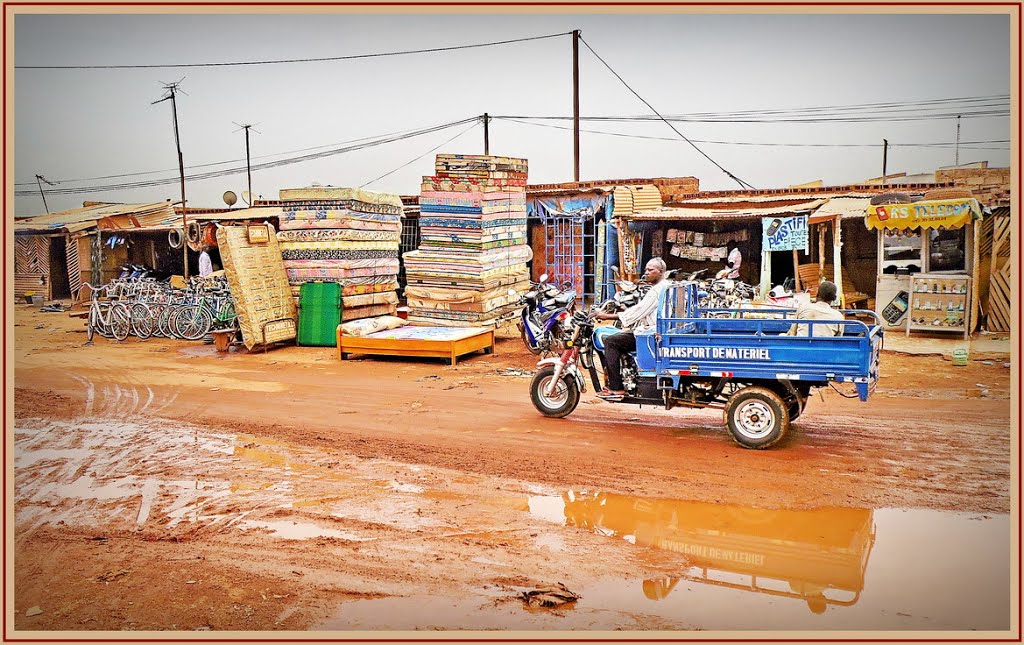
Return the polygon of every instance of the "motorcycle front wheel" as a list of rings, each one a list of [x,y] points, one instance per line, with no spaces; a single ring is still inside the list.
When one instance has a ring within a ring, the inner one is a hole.
[[[535,375],[530,385],[531,399],[536,409],[545,416],[553,418],[562,418],[573,412],[580,400],[580,392],[574,378],[569,374],[563,374],[551,395],[547,395],[546,391],[554,375],[554,367],[546,366]]]

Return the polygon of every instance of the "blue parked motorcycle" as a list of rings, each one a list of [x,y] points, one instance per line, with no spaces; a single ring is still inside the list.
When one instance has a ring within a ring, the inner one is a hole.
[[[519,303],[523,308],[517,324],[526,347],[533,355],[546,354],[560,351],[562,335],[561,324],[571,315],[577,294],[571,287],[571,283],[566,283],[560,288],[547,282],[549,276],[545,273],[541,275],[538,282],[531,284],[530,290],[520,296]],[[510,289],[509,294],[517,293]]]

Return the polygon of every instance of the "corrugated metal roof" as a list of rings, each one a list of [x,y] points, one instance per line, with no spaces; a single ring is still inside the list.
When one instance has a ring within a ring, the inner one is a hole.
[[[262,219],[274,217],[280,217],[283,209],[276,207],[251,207],[242,209],[219,212],[192,214],[188,214],[189,221],[220,221]]]
[[[58,232],[62,231],[73,232],[95,227],[99,221],[108,218],[122,228],[135,228],[130,218],[143,219],[149,218],[153,221],[163,221],[173,218],[173,202],[156,202],[154,203],[117,204],[97,204],[38,216],[15,222],[14,227],[15,233],[46,232]],[[121,221],[132,225],[130,226],[120,226]]]
[[[706,220],[751,220],[769,216],[790,213],[804,213],[814,210],[826,202],[824,198],[786,206],[736,209],[718,209],[666,207],[638,212],[625,217],[626,219],[649,220],[695,221]]]
[[[833,199],[842,197],[865,198],[869,199],[879,193],[876,192],[823,192],[817,193],[757,195],[744,196],[740,195],[731,195],[716,197],[688,198],[675,201],[674,204],[682,205],[693,204],[738,203],[767,203],[785,201],[816,199]]]
[[[640,211],[646,211],[661,207],[662,203],[661,195],[657,187],[652,184],[644,185],[616,186],[613,191],[614,200],[613,217],[628,217]]]
[[[855,197],[845,196],[830,199],[814,212],[819,215],[838,215],[842,218],[863,218],[866,214],[867,208],[870,203],[871,197]]]

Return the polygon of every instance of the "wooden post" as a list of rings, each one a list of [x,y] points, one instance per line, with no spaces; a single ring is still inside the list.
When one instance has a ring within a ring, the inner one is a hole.
[[[615,219],[616,225],[618,249],[618,266],[620,279],[625,279],[624,268],[624,246],[622,226],[623,222],[621,219]]]
[[[799,252],[797,249],[793,249],[792,253],[793,255],[793,260],[794,272],[795,280],[794,291],[799,291],[801,285],[800,281],[799,266]]]
[[[841,226],[838,214],[833,221],[833,250],[834,272],[834,279],[841,308],[845,308],[845,296],[842,283],[841,246],[842,248],[841,233]]]
[[[824,276],[825,256],[825,233],[824,222],[818,223],[819,245],[819,275]]]
[[[979,255],[981,230],[981,220],[974,220],[972,228],[967,231],[971,236],[971,268],[970,273],[971,277],[970,298],[970,320],[965,322],[969,334],[977,328],[979,304],[979,295],[980,259]],[[995,254],[995,229],[993,225],[993,257]],[[990,282],[990,293],[992,287]]]
[[[761,270],[759,296],[761,300],[764,300],[771,288],[771,251],[767,251],[762,248],[761,259]]]
[[[102,232],[97,228],[92,241],[91,258],[91,283],[97,288],[102,285]]]

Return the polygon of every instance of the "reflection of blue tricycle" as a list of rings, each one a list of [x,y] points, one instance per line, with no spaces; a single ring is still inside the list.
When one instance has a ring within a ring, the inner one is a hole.
[[[837,382],[854,383],[861,401],[866,401],[878,377],[879,356],[882,345],[882,328],[873,311],[847,310],[843,313],[869,316],[875,320],[871,325],[857,320],[829,321],[795,319],[793,310],[781,309],[699,310],[696,282],[677,282],[668,285],[660,300],[657,329],[636,334],[637,352],[624,359],[621,368],[626,397],[620,402],[651,405],[724,408],[727,427],[737,443],[748,448],[766,448],[780,441],[805,408],[811,389]],[[603,365],[604,337],[620,331],[610,326],[595,327],[594,308],[578,312],[563,324],[566,348],[560,356],[542,360],[531,384],[531,398],[536,408],[546,416],[560,418],[572,413],[586,387],[579,365],[587,370],[596,391],[602,388],[597,366]],[[817,325],[837,325],[838,336],[820,336],[813,333]],[[808,325],[808,335],[783,335],[796,323]]]

